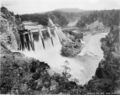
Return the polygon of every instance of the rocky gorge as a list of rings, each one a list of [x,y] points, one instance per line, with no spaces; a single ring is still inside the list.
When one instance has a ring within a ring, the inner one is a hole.
[[[85,89],[81,86],[77,85],[75,81],[69,81],[69,79],[67,79],[71,76],[67,73],[67,69],[61,74],[63,75],[55,73],[53,74],[50,73],[50,67],[47,63],[43,62],[41,62],[38,60],[34,58],[28,57],[23,54],[22,54],[19,52],[18,51],[20,47],[20,39],[18,30],[23,29],[20,17],[18,15],[14,15],[14,13],[10,12],[7,8],[3,7],[1,8],[0,19],[0,94],[4,94],[25,95],[30,95],[47,94],[66,93],[82,93],[82,89],[83,90]],[[79,88],[80,90],[80,91],[78,90]]]
[[[111,92],[111,95],[113,95],[113,91],[115,93],[119,93],[120,85],[120,62],[119,58],[120,58],[119,52],[120,40],[119,42],[120,34],[119,36],[120,30],[119,26],[112,26],[110,31],[108,35],[105,38],[101,39],[102,44],[101,48],[103,49],[104,53],[104,57],[99,64],[98,68],[97,68],[95,76],[88,82],[88,88],[92,87],[91,88],[93,89],[88,89],[94,92],[103,92],[101,91],[105,92],[104,94],[108,93],[106,92]],[[91,84],[92,82],[92,86]]]
[[[65,66],[65,71],[62,72],[62,74],[54,73],[51,72],[50,65],[47,63],[25,55],[17,51],[21,48],[20,47],[21,43],[18,30],[21,30],[23,27],[22,23],[21,18],[19,15],[15,15],[7,9],[4,7],[1,8],[0,19],[0,94],[28,95],[49,94],[63,94],[80,95],[84,95],[87,93],[95,93],[97,92],[106,94],[107,92],[112,93],[119,91],[120,79],[120,59],[119,61],[120,55],[120,31],[119,24],[110,26],[110,31],[106,37],[102,39],[101,40],[102,44],[101,47],[103,51],[104,55],[104,57],[99,64],[94,76],[92,78],[87,84],[81,85],[77,84],[77,80],[70,80],[68,79],[72,76],[68,73],[70,68],[66,67]]]

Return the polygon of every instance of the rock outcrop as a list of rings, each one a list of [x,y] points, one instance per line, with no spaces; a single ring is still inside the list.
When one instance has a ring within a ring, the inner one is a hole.
[[[18,30],[21,26],[20,27],[21,23],[20,19],[17,18],[19,17],[15,17],[15,15],[11,12],[10,12],[4,7],[1,8],[0,17],[0,44],[3,44],[1,45],[0,46],[1,48],[2,46],[3,45],[10,50],[17,50],[20,46],[20,38],[18,32]]]

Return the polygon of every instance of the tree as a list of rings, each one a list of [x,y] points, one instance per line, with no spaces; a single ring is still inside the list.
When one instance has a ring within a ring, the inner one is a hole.
[[[68,24],[68,21],[67,20],[61,13],[57,11],[52,11],[54,12],[49,13],[49,17],[53,20],[54,23],[60,25],[60,26],[64,26]]]

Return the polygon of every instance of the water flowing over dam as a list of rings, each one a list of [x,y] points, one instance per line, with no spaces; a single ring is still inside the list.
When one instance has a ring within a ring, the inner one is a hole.
[[[41,61],[43,61],[49,64],[51,68],[51,71],[58,72],[56,73],[60,73],[64,70],[64,66],[70,67],[69,72],[71,75],[72,76],[71,79],[76,79],[78,80],[80,84],[85,84],[88,80],[92,79],[91,78],[95,73],[96,69],[98,66],[98,64],[103,57],[103,51],[101,50],[101,46],[100,39],[104,37],[108,34],[106,33],[100,33],[92,35],[92,34],[85,35],[83,39],[84,43],[83,48],[80,53],[77,56],[69,58],[70,57],[63,57],[61,54],[61,46],[62,48],[61,41],[63,41],[65,39],[69,40],[63,33],[61,28],[55,26],[51,28],[49,27],[44,28],[46,29],[40,29],[39,27],[41,26],[34,26],[38,28],[33,28],[32,26],[26,28],[30,30],[31,31],[25,30],[27,31],[22,32],[21,37],[21,45],[20,52],[24,53],[26,56],[33,57],[40,60]],[[32,29],[29,28],[32,27]]]

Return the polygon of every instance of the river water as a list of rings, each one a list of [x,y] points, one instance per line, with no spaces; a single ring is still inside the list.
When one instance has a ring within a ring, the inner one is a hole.
[[[71,79],[77,79],[79,82],[79,84],[84,84],[89,81],[94,74],[95,74],[96,68],[97,68],[100,61],[103,57],[103,51],[101,49],[101,44],[100,39],[106,36],[108,34],[106,33],[100,33],[94,34],[90,34],[90,33],[83,37],[84,44],[83,48],[80,54],[75,57],[72,58],[64,57],[60,55],[61,45],[59,41],[55,39],[54,42],[55,43],[56,43],[53,48],[50,43],[50,40],[49,40],[46,42],[48,46],[45,46],[48,48],[43,49],[40,42],[35,42],[35,51],[26,51],[28,50],[22,51],[26,56],[33,57],[40,60],[41,61],[43,61],[49,64],[51,68],[50,72],[55,72],[60,73],[64,70],[64,66],[70,67],[69,72],[71,75]]]

